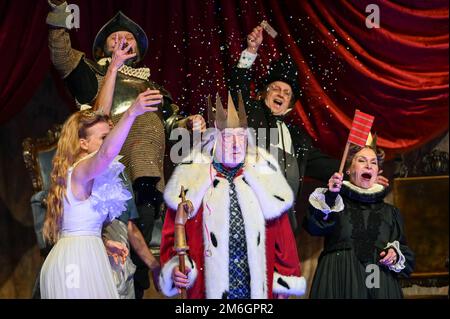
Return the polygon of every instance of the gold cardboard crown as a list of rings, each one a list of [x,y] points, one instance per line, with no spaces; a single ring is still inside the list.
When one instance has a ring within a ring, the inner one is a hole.
[[[365,145],[370,147],[375,150],[376,150],[377,144],[377,134],[375,133],[373,137],[370,131]]]
[[[227,128],[240,128],[238,127],[248,128],[247,117],[243,100],[241,92],[238,93],[239,106],[239,110],[237,112],[235,107],[230,93],[228,93],[228,107],[226,112],[224,109],[220,98],[218,94],[216,94],[216,104],[215,113],[214,113],[210,96],[208,96],[208,123],[210,127],[214,127],[214,122],[216,127],[220,130]]]

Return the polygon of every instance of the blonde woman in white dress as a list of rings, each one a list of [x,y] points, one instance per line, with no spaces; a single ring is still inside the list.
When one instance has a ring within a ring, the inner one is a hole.
[[[116,159],[134,121],[139,115],[157,110],[153,105],[161,103],[162,95],[148,95],[144,91],[124,114],[115,127],[111,129],[112,124],[108,117],[89,109],[76,112],[67,120],[62,129],[53,163],[51,178],[51,187],[47,201],[47,213],[44,229],[45,239],[54,246],[43,264],[40,279],[42,299],[65,298],[101,298],[119,298],[106,251],[117,260],[126,258],[128,251],[124,245],[110,240],[102,242],[101,231],[103,224],[117,217],[126,209],[125,204],[131,195],[122,184],[119,175],[125,167]],[[132,55],[126,49],[116,49],[112,62],[118,67]]]

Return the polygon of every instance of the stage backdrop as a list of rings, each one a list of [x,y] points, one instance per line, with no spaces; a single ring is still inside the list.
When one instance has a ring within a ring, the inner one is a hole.
[[[301,100],[297,103],[294,115],[299,125],[303,125],[324,151],[339,157],[346,139],[355,108],[375,116],[374,130],[378,132],[380,145],[388,150],[390,155],[417,147],[444,133],[448,128],[448,0],[408,0],[386,1],[343,0],[315,1],[242,0],[172,1],[90,1],[72,0],[81,10],[80,28],[72,33],[73,46],[91,55],[92,42],[99,28],[120,9],[143,27],[149,37],[150,47],[144,63],[151,68],[153,79],[162,84],[170,91],[181,108],[188,113],[203,111],[205,107],[205,96],[220,91],[222,95],[226,95],[225,77],[245,46],[245,36],[265,18],[280,34],[275,40],[266,35],[255,69],[257,76],[264,75],[267,64],[281,54],[291,54],[300,70],[298,79],[302,92]],[[45,19],[48,9],[47,0],[34,1],[0,1],[0,10],[0,123],[5,123],[23,108],[50,67]],[[367,19],[376,23],[370,4],[377,4],[379,16],[379,28],[366,26]]]
[[[206,106],[205,97],[218,91],[225,99],[227,74],[245,47],[245,36],[265,18],[280,34],[275,40],[266,35],[255,66],[255,79],[264,76],[268,64],[283,54],[291,55],[300,70],[298,79],[302,92],[292,117],[306,129],[324,151],[340,157],[355,108],[376,116],[374,127],[380,137],[380,144],[388,150],[391,157],[411,150],[420,151],[425,144],[448,131],[448,0],[347,1],[259,0],[156,0],[104,1],[74,0],[68,2],[79,5],[81,15],[80,29],[71,31],[73,47],[83,51],[90,57],[92,41],[100,27],[120,10],[140,24],[148,34],[150,47],[143,63],[151,68],[153,79],[167,88],[183,111],[190,113],[203,112]],[[29,200],[32,194],[31,183],[21,156],[21,142],[26,136],[41,137],[55,123],[61,123],[75,108],[62,83],[51,66],[47,44],[47,27],[45,20],[49,7],[46,0],[0,1],[0,298],[30,297],[34,279],[41,263],[35,237]],[[321,244],[302,232],[298,242],[305,275],[311,280]],[[370,4],[378,5],[380,28],[367,28],[366,17],[377,12],[365,12]],[[306,187],[302,204],[310,189]]]

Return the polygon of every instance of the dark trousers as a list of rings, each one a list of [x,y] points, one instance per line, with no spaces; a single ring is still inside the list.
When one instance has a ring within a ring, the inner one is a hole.
[[[40,278],[41,268],[43,267],[40,267],[36,277],[35,280],[34,286],[32,292],[31,299],[41,299],[40,286]]]
[[[162,201],[162,195],[155,187],[158,180],[156,178],[148,177],[142,177],[137,179],[133,184],[133,188],[135,195],[136,204],[139,214],[139,218],[136,224],[143,236],[147,246],[151,245],[155,221],[160,218],[160,208]],[[133,262],[136,266],[136,271],[134,277],[134,283],[136,299],[142,299],[145,291],[150,287],[149,269],[136,253],[131,250],[131,257]]]

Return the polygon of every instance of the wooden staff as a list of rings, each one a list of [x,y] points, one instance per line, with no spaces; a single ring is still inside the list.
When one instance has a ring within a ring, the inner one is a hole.
[[[343,155],[341,160],[339,169],[339,173],[342,174],[344,169],[345,163],[347,158],[350,145],[350,144],[351,143],[347,142],[345,147]]]
[[[181,193],[182,201],[178,206],[176,215],[175,220],[175,239],[174,248],[179,258],[179,268],[181,273],[186,274],[185,260],[185,256],[189,248],[186,243],[185,226],[186,221],[187,221],[190,208],[187,200],[186,202],[184,187],[181,185]],[[181,288],[181,299],[187,299],[186,288]]]

